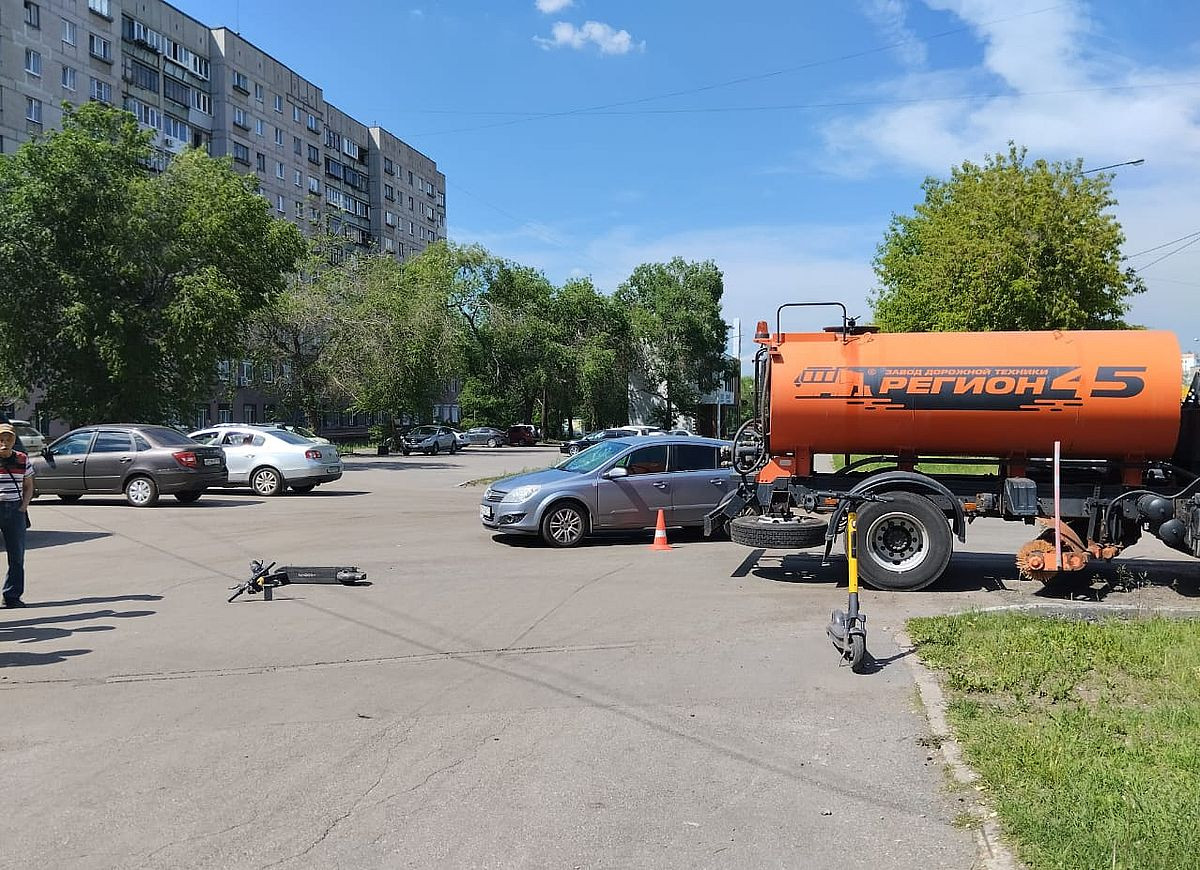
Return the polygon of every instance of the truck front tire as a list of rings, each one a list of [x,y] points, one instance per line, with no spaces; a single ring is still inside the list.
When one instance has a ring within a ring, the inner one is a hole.
[[[891,500],[887,502],[866,502],[857,513],[859,577],[866,584],[879,590],[912,591],[922,589],[936,581],[946,569],[952,553],[952,536],[946,517],[928,498],[908,492],[898,491],[884,494]]]

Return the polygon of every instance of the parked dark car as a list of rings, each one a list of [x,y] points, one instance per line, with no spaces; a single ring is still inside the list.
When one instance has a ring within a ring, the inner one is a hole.
[[[506,432],[494,427],[478,427],[467,430],[463,435],[466,442],[472,445],[482,444],[492,448],[504,446],[508,443]]]
[[[594,431],[578,439],[565,442],[559,448],[562,453],[574,455],[602,441],[615,438],[623,438],[634,437],[638,434],[632,430],[623,428],[613,428]]]
[[[538,434],[536,428],[529,424],[518,424],[509,427],[506,433],[506,439],[508,444],[512,446],[536,446],[538,441]]]
[[[228,475],[223,452],[219,447],[204,446],[173,429],[163,426],[128,424],[104,424],[73,430],[52,443],[39,455],[33,457],[35,493],[39,495],[56,495],[65,502],[75,502],[85,494],[124,493],[127,502],[136,507],[150,507],[158,501],[160,494],[173,494],[179,502],[190,503],[198,500],[207,487],[225,485]]]

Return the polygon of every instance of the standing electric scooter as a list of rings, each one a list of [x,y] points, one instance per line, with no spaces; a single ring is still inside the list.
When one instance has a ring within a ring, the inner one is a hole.
[[[866,617],[859,608],[857,539],[857,513],[852,508],[847,516],[846,533],[846,551],[848,567],[848,606],[846,611],[834,610],[826,633],[843,658],[857,674],[865,657],[866,651]]]

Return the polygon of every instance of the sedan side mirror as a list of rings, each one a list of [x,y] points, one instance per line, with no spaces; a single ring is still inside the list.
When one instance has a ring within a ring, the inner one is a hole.
[[[53,452],[50,447],[45,447],[41,452],[42,457],[48,460],[54,456]]]
[[[617,466],[609,469],[601,475],[606,479],[613,480],[624,478],[628,476],[628,470],[624,467]]]

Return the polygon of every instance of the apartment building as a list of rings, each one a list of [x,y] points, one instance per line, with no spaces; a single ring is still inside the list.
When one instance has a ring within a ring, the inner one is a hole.
[[[154,135],[155,165],[161,168],[186,147],[206,148],[214,156],[230,156],[236,169],[257,175],[260,192],[278,217],[294,221],[306,234],[319,228],[345,236],[348,247],[375,247],[403,261],[446,235],[445,177],[434,161],[380,126],[367,126],[327,101],[322,88],[227,27],[210,27],[161,0],[0,0],[0,153],[9,153],[29,138],[62,125],[61,104],[96,100],[127,109]],[[231,363],[220,378],[236,390],[233,397],[196,410],[196,425],[225,420],[261,423],[276,416],[270,395],[253,391],[246,364]],[[36,417],[36,408],[21,412]]]
[[[190,145],[231,157],[237,169],[258,175],[261,192],[279,217],[290,219],[307,232],[318,226],[344,235],[352,246],[375,247],[404,260],[446,235],[445,177],[434,161],[382,127],[365,125],[327,101],[321,88],[227,27],[210,27],[161,0],[0,0],[0,154],[12,150],[25,139],[61,125],[61,103],[97,100],[129,109],[143,127],[153,131],[158,166]]]

